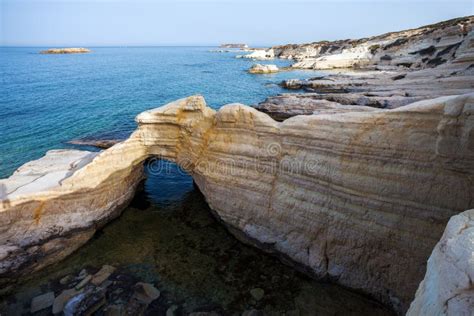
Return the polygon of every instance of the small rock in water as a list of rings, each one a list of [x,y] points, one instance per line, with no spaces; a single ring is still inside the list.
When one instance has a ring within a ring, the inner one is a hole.
[[[84,278],[83,278],[81,282],[74,287],[76,288],[74,289],[79,290],[83,287],[88,283],[91,281],[92,277],[91,275],[88,275]]]
[[[106,303],[105,296],[105,291],[99,288],[95,287],[88,287],[85,291],[71,298],[66,304],[64,308],[64,316],[91,315]]]
[[[264,290],[260,288],[255,288],[251,290],[250,293],[254,299],[258,301],[262,299],[264,296]]]
[[[53,308],[52,310],[53,314],[58,314],[62,312],[67,302],[74,296],[78,294],[78,291],[74,289],[69,289],[65,290],[59,295],[54,299]]]
[[[95,285],[99,285],[103,282],[110,277],[111,274],[115,271],[115,267],[108,265],[104,265],[93,277],[91,281],[91,283]]]
[[[190,316],[219,316],[219,314],[218,313],[213,311],[214,312],[193,312],[188,315]]]
[[[177,313],[176,312],[178,308],[178,306],[177,305],[173,305],[169,307],[166,312],[166,316],[175,316]]]
[[[50,292],[43,294],[32,299],[30,311],[32,313],[34,313],[49,307],[53,305],[55,299],[54,292]]]
[[[153,286],[153,285],[148,283],[138,282],[135,286],[135,291],[134,296],[139,300],[147,304],[149,304],[160,296],[160,291]]]

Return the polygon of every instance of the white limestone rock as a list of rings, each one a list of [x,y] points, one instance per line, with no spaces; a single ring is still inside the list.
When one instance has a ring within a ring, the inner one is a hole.
[[[271,65],[254,64],[248,71],[249,73],[254,74],[264,74],[275,73],[279,71],[278,67],[275,65],[269,64]]]
[[[474,280],[474,209],[464,212],[451,218],[441,239],[434,249],[429,259],[426,274],[416,293],[415,299],[412,303],[406,316],[433,315],[471,315],[474,311],[474,285],[472,280]]]
[[[176,162],[191,174],[213,210],[240,237],[269,251],[282,254],[320,277],[327,277],[345,286],[364,291],[402,313],[406,311],[425,272],[426,261],[450,217],[473,207],[474,147],[473,93],[422,101],[392,110],[352,111],[323,111],[318,115],[296,116],[279,123],[263,113],[241,104],[225,105],[216,112],[208,107],[201,96],[193,96],[138,115],[136,120],[139,126],[129,139],[102,152],[91,161],[55,186],[39,192],[3,199],[0,205],[0,274],[2,282],[21,273],[35,270],[63,258],[90,238],[96,229],[118,214],[133,195],[136,186],[142,178],[142,162],[148,158],[156,156]],[[42,259],[35,265],[31,265],[31,256]]]

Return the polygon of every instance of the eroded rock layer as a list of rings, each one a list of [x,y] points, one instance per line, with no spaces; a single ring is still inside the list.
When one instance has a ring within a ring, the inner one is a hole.
[[[395,32],[358,40],[326,41],[307,44],[275,46],[270,49],[247,55],[246,58],[256,58],[263,55],[294,60],[292,68],[319,69],[327,70],[320,76],[304,80],[294,79],[285,80],[281,83],[282,87],[292,90],[302,90],[312,94],[301,94],[296,97],[294,93],[269,98],[256,107],[279,120],[299,114],[311,114],[315,110],[324,109],[326,104],[319,100],[324,100],[346,106],[354,105],[393,109],[416,101],[444,96],[465,94],[474,91],[474,35],[473,26],[474,16],[450,20],[410,30]]]
[[[139,128],[128,140],[102,152],[89,163],[59,182],[34,193],[3,197],[0,211],[1,277],[31,269],[36,269],[58,259],[56,248],[47,246],[49,242],[60,243],[75,231],[91,233],[105,221],[118,214],[120,207],[129,200],[141,176],[141,163],[149,157],[156,156],[174,161],[190,172],[213,210],[234,231],[242,232],[246,238],[267,250],[283,254],[313,274],[365,292],[390,305],[400,312],[406,311],[425,272],[426,261],[450,217],[473,206],[474,146],[474,94],[455,97],[446,97],[415,103],[395,110],[351,111],[323,112],[317,115],[293,117],[281,123],[254,109],[240,104],[226,105],[217,112],[207,107],[203,98],[198,96],[180,100],[154,110],[144,112],[137,117]],[[68,240],[64,242],[72,250],[88,238],[77,241]],[[2,180],[3,186],[9,187],[11,179]],[[29,265],[33,257],[38,259],[36,265]]]
[[[293,44],[274,46],[267,50],[267,55],[283,58],[297,60],[293,67],[300,68],[324,69],[345,68],[365,68],[370,66],[391,67],[401,67],[414,69],[435,67],[450,61],[473,61],[472,55],[466,56],[464,48],[470,41],[468,34],[472,32],[473,16],[468,16],[408,30],[388,33],[368,38],[331,41],[323,41],[305,44]]]

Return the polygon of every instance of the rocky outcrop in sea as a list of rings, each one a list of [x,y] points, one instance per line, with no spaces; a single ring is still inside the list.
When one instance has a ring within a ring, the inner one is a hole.
[[[254,74],[264,74],[275,73],[279,71],[279,68],[275,65],[269,65],[255,64],[251,66],[251,67],[248,71],[249,73]]]
[[[51,48],[53,49],[49,49],[41,51],[40,54],[69,54],[88,53],[92,51],[86,48]]]

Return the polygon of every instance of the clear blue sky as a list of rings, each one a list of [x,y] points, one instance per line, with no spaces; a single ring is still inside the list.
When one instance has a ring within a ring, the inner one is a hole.
[[[241,42],[258,45],[311,42],[325,39],[329,40],[362,37],[419,26],[456,17],[474,14],[474,0],[337,0],[152,0],[0,0],[0,46],[98,46],[121,45],[213,45],[225,42]]]

